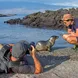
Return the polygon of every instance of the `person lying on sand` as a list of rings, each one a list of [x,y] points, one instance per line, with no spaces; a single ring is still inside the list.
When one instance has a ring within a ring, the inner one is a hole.
[[[1,64],[0,69],[0,73],[22,73],[24,74],[29,73],[27,74],[31,73],[38,74],[42,72],[43,70],[42,66],[39,60],[37,59],[34,46],[32,45],[30,45],[31,49],[30,50],[26,41],[20,41],[15,44],[13,44],[5,45],[1,46],[1,43],[0,46],[0,50],[1,48],[0,53],[0,66]],[[29,51],[30,54],[33,59],[34,63],[34,65],[29,65],[27,61],[30,61],[28,60],[24,60],[23,57],[26,56],[26,52]],[[10,51],[9,49],[10,46]],[[12,45],[12,49],[11,47]]]
[[[77,48],[78,46],[78,25],[76,25],[76,21],[72,15],[70,14],[64,14],[62,18],[62,20],[64,24],[67,28],[68,30],[67,31],[68,33],[67,34],[63,34],[63,39],[67,41],[68,43],[73,44],[76,46],[73,48]]]

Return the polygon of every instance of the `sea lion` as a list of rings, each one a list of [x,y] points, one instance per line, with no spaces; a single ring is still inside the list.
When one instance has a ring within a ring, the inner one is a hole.
[[[51,51],[51,47],[55,44],[55,40],[59,38],[59,36],[54,36],[56,35],[52,36],[46,41],[42,40],[37,42],[35,47],[37,51]]]

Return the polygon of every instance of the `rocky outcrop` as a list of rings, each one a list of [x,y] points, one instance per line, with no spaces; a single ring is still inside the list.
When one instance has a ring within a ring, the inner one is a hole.
[[[5,14],[7,15],[3,14],[0,14],[0,17],[7,17],[17,15],[15,14]]]
[[[56,11],[54,11],[46,10],[45,13],[39,12],[28,15],[21,19],[12,19],[4,22],[4,23],[15,24],[21,24],[27,26],[40,28],[44,28],[57,29],[65,29],[65,28],[61,20],[61,16],[62,18],[63,14],[68,13],[72,13],[70,14],[74,15],[75,18],[78,18],[78,8],[74,9],[74,8],[70,9],[60,9]]]
[[[15,24],[20,24],[22,20],[19,18],[15,19],[11,19],[7,21],[4,21],[4,23]]]

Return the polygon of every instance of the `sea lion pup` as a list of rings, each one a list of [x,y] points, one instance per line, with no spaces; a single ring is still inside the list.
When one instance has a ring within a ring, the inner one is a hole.
[[[46,40],[48,41],[41,40],[43,41],[39,41],[37,42],[35,47],[37,51],[51,51],[51,47],[55,44],[55,40],[59,38],[60,37],[53,35],[55,36],[51,36],[50,39]]]

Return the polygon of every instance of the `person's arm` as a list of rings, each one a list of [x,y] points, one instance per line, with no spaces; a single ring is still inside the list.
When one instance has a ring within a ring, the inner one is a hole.
[[[32,57],[34,61],[35,68],[35,72],[33,73],[37,74],[41,73],[43,70],[43,69],[40,62],[37,58],[35,52],[35,50],[33,46],[31,46],[32,48],[32,52],[31,50],[30,54]]]
[[[76,30],[76,34],[75,32],[71,32],[71,35],[74,36],[78,36],[78,27]]]
[[[76,30],[76,36],[78,36],[78,27]]]

